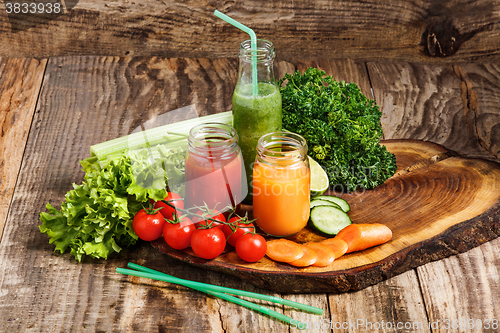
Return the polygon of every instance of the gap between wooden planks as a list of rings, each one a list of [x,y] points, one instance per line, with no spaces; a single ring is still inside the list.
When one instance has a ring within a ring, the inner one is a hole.
[[[25,147],[42,83],[47,60],[23,59],[8,59],[0,57],[0,241],[1,241],[6,220],[20,168]]]

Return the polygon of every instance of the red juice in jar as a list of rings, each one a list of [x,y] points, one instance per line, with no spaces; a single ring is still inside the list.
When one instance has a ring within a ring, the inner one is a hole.
[[[208,123],[195,126],[191,129],[188,140],[188,146],[185,163],[186,186],[185,191],[185,208],[189,209],[195,207],[206,207],[223,212],[239,204],[247,194],[246,178],[243,167],[241,152],[237,143],[238,137],[233,127],[225,124],[215,123]]]

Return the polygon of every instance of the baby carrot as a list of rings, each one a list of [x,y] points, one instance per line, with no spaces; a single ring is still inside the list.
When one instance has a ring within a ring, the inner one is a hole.
[[[303,256],[296,260],[288,263],[293,266],[302,267],[306,267],[312,265],[316,262],[318,257],[315,251],[311,248],[304,245],[297,244],[303,248]]]
[[[339,238],[329,238],[325,240],[320,242],[321,243],[327,246],[333,251],[335,259],[339,258],[340,257],[346,253],[348,249],[348,244],[343,240]]]
[[[273,260],[280,262],[289,262],[294,261],[302,257],[304,253],[304,247],[299,244],[289,240],[281,238],[273,240],[267,242],[267,246],[266,255]]]
[[[331,264],[335,259],[335,255],[334,253],[327,245],[315,242],[310,242],[305,244],[305,246],[309,247],[315,251],[317,255],[317,259],[315,263],[311,265],[313,266],[318,267],[325,267]]]
[[[376,223],[374,224],[352,224],[342,229],[335,237],[335,239],[343,239],[348,245],[347,253],[359,251],[378,245],[382,244],[388,241],[392,238],[392,232],[386,225]]]

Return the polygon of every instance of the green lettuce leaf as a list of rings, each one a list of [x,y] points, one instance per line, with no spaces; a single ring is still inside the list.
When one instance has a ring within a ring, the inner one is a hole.
[[[121,251],[122,246],[127,247],[135,244],[138,238],[133,229],[132,225],[134,216],[149,199],[158,200],[164,199],[167,194],[166,186],[171,182],[171,190],[183,191],[178,193],[183,197],[184,169],[184,159],[185,153],[181,149],[169,150],[162,146],[130,152],[126,152],[119,156],[108,157],[105,161],[99,161],[95,158],[91,158],[81,161],[83,169],[86,173],[82,185],[73,184],[73,189],[66,194],[60,210],[47,203],[47,211],[40,214],[40,219],[42,223],[39,227],[40,231],[50,237],[49,243],[56,245],[55,250],[64,253],[68,248],[76,260],[81,261],[85,255],[95,258],[102,258],[107,259],[110,254]]]

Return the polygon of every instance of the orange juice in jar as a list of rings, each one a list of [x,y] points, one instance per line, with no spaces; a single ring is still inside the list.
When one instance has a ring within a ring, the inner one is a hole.
[[[253,169],[253,214],[260,229],[269,235],[279,237],[284,237],[292,235],[300,231],[307,225],[310,211],[310,172],[307,154],[307,147],[306,140],[298,134],[287,132],[275,132],[262,136],[259,140],[257,147],[257,157]]]

